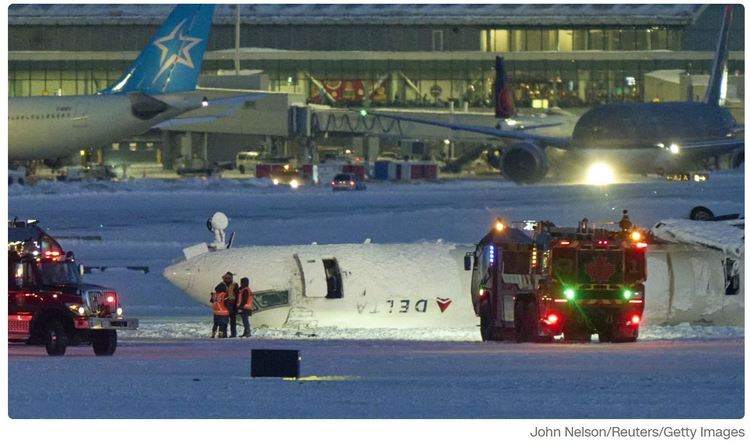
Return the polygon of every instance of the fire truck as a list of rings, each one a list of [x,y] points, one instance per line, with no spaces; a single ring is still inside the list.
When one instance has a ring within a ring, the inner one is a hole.
[[[31,345],[44,345],[48,354],[54,356],[63,355],[68,345],[91,344],[96,355],[106,356],[114,354],[117,346],[117,330],[136,330],[139,320],[124,318],[119,296],[115,290],[82,282],[83,267],[76,263],[73,253],[64,251],[58,242],[39,227],[37,221],[14,221],[9,221],[8,258],[9,287],[8,298],[8,330],[9,342],[19,342]]]
[[[625,213],[618,229],[604,228],[610,224],[597,226],[584,219],[574,228],[557,227],[549,222],[525,221],[521,224],[507,225],[499,219],[494,226],[465,258],[465,269],[472,270],[471,295],[475,312],[480,319],[481,336],[484,341],[514,339],[519,342],[549,342],[561,334],[566,341],[589,342],[593,333],[598,333],[600,342],[632,342],[637,339],[644,308],[646,271],[646,234],[631,225]]]

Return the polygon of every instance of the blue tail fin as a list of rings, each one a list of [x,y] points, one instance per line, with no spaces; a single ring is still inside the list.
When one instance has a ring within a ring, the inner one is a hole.
[[[191,91],[196,88],[206,47],[215,5],[177,5],[138,57],[116,82],[100,92],[102,94],[119,94],[131,92],[139,92],[149,94],[158,94]]]
[[[496,76],[494,88],[495,114],[496,118],[508,118],[514,116],[515,112],[512,89],[510,84],[507,79],[504,64],[504,59],[501,57],[496,57]]]
[[[708,86],[704,98],[704,102],[710,104],[718,106],[721,92],[721,87],[728,56],[728,39],[729,29],[732,19],[732,15],[733,5],[727,5],[725,12],[714,59],[711,71]]]

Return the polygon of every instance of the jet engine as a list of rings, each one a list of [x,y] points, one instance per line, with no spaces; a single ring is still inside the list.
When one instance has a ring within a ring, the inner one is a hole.
[[[509,148],[505,150],[500,161],[502,174],[513,181],[520,184],[530,184],[535,183],[543,179],[546,175],[549,169],[547,157],[544,148],[528,141],[524,141],[510,146]]]

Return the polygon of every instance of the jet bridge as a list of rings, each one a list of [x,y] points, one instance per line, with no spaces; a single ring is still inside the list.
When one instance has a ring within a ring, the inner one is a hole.
[[[448,139],[458,142],[484,142],[492,139],[492,137],[480,134],[459,131],[391,119],[381,116],[374,116],[359,108],[346,109],[315,105],[295,105],[290,108],[290,134],[306,137],[313,137],[317,134],[328,133],[337,133],[341,135],[354,135],[391,136],[406,139],[432,139],[437,140]],[[465,112],[452,112],[448,110],[410,109],[392,109],[378,108],[378,112],[409,116],[423,119],[482,126],[491,126],[497,123],[493,113]]]

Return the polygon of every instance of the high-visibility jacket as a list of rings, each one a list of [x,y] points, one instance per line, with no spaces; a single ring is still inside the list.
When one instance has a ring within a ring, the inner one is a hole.
[[[237,308],[247,311],[252,311],[253,307],[253,296],[252,292],[249,287],[245,287],[240,289],[239,296],[237,300]]]
[[[211,299],[213,310],[214,315],[221,316],[229,316],[229,310],[226,305],[227,295],[224,291],[219,293],[211,293]]]

